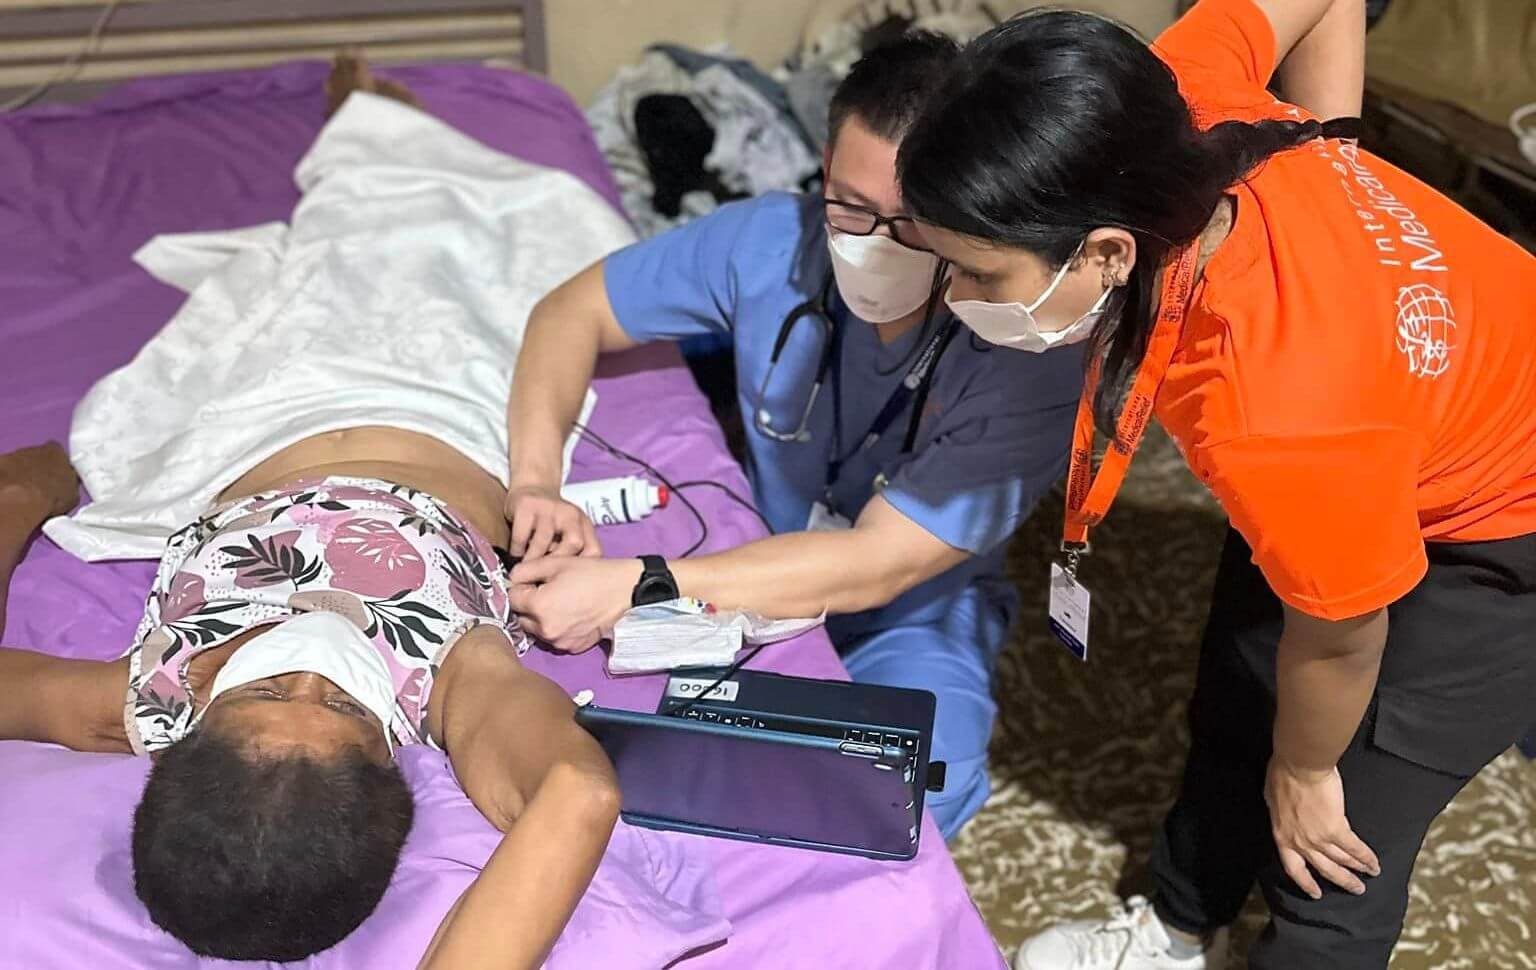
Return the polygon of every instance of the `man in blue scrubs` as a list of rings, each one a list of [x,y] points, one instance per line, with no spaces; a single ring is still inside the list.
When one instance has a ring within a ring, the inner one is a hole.
[[[935,292],[942,270],[902,206],[895,168],[896,146],[956,48],[941,36],[916,34],[867,54],[837,91],[832,104],[825,197],[777,193],[742,202],[614,254],[551,293],[532,313],[510,401],[512,552],[525,560],[513,573],[513,602],[530,630],[563,650],[585,650],[611,629],[638,590],[657,588],[781,618],[829,614],[827,628],[855,680],[928,689],[939,698],[932,757],[949,762],[947,789],[928,803],[947,839],[987,800],[986,754],[993,720],[992,673],[1018,606],[1002,565],[1006,540],[1065,468],[1084,365],[1079,347],[1044,354],[987,346],[954,321]],[[731,335],[755,499],[776,535],[720,553],[666,563],[596,559],[591,524],[559,497],[562,444],[579,410],[599,353],[708,333]]]

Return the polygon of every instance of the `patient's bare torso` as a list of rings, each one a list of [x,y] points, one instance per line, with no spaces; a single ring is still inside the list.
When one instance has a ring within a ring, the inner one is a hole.
[[[302,480],[328,476],[372,477],[419,489],[441,500],[470,521],[495,545],[506,546],[509,530],[502,511],[506,493],[498,481],[455,449],[427,435],[386,427],[362,427],[320,434],[302,440],[274,454],[244,474],[218,496],[219,502],[237,499]],[[251,639],[271,628],[263,627],[240,634],[225,645],[202,652],[189,663],[186,676],[194,693],[203,695],[231,654]],[[111,713],[114,728],[120,724],[121,698],[115,698]],[[495,632],[490,629],[471,632],[470,636],[495,636]]]
[[[300,480],[328,476],[372,477],[418,489],[440,499],[475,525],[494,545],[506,546],[509,536],[503,510],[506,493],[499,481],[457,450],[429,436],[394,428],[369,426],[330,432],[303,439],[260,462],[219,494],[219,501],[241,498]]]

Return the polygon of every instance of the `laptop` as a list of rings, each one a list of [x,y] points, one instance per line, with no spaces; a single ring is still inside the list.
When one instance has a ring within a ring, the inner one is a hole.
[[[615,765],[623,798],[623,818],[638,826],[883,859],[908,860],[917,853],[925,792],[942,790],[944,764],[928,760],[936,698],[928,691],[794,677],[757,671],[710,668],[672,674],[656,714],[588,706],[578,709],[577,720],[599,741]]]

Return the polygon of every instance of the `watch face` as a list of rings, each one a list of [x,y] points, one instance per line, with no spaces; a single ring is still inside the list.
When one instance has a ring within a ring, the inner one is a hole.
[[[676,598],[676,592],[672,585],[665,577],[657,576],[649,576],[642,579],[639,584],[634,597],[636,604],[641,605],[663,602]]]

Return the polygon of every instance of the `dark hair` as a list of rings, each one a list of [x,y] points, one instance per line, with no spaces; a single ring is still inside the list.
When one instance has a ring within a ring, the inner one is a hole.
[[[135,890],[154,922],[199,955],[232,960],[296,961],[330,947],[348,935],[374,910],[389,884],[414,816],[411,791],[396,766],[375,764],[353,746],[324,761],[306,755],[264,757],[206,726],[158,755],[135,815],[132,842]]]
[[[904,199],[919,218],[961,234],[1034,252],[1056,268],[1071,259],[1085,237],[1097,227],[1119,227],[1134,236],[1138,257],[1128,285],[1116,292],[1095,332],[1089,360],[1103,358],[1094,416],[1105,433],[1113,434],[1118,408],[1145,353],[1152,322],[1157,272],[1175,249],[1198,238],[1227,189],[1272,155],[1323,134],[1319,122],[1226,122],[1200,132],[1169,68],[1130,29],[1098,15],[1046,9],[1022,14],[977,37],[954,61],[944,84],[927,102],[901,144],[897,165]]]
[[[830,103],[828,119],[828,145],[834,144],[844,122],[851,116],[856,116],[877,135],[889,141],[899,141],[917,117],[925,100],[941,84],[944,66],[959,53],[959,44],[946,36],[930,31],[914,30],[866,51],[835,90]]]

